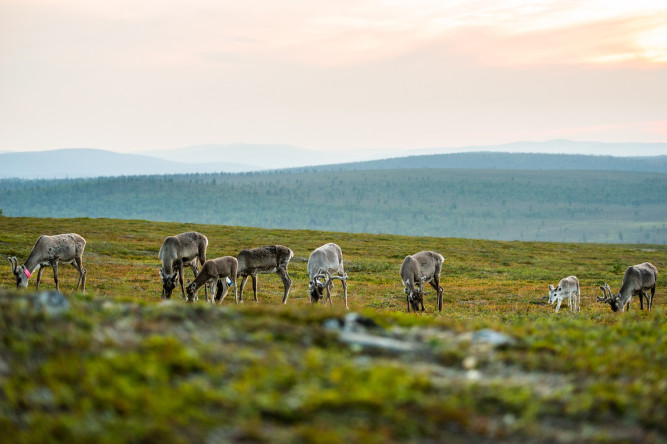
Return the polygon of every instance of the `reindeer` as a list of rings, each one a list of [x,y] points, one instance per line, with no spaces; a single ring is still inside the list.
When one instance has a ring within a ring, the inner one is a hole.
[[[255,302],[258,302],[257,293],[257,274],[277,273],[283,282],[284,288],[284,295],[282,303],[286,304],[292,281],[289,276],[288,271],[289,262],[293,256],[293,251],[283,245],[273,245],[250,249],[244,249],[237,255],[238,265],[238,275],[242,277],[239,293],[239,302],[243,304],[243,292],[248,276],[252,279],[254,298]]]
[[[443,288],[439,284],[442,265],[444,261],[444,257],[438,253],[433,251],[423,251],[412,255],[406,256],[401,266],[400,273],[407,299],[408,311],[409,313],[411,306],[413,311],[425,311],[423,303],[423,284],[427,282],[437,291],[437,300],[436,305],[438,310],[442,312]]]
[[[201,270],[192,283],[188,279],[186,289],[189,301],[195,301],[197,291],[200,287],[210,283],[210,297],[205,299],[213,303],[216,285],[220,284],[220,290],[218,295],[216,295],[215,300],[219,297],[220,304],[225,299],[229,286],[226,280],[227,277],[233,282],[235,298],[236,303],[238,303],[238,295],[236,282],[238,267],[238,262],[236,258],[231,256],[227,256],[205,261]]]
[[[608,284],[599,287],[603,292],[604,297],[597,297],[598,302],[609,303],[613,312],[629,310],[631,297],[635,294],[639,295],[640,303],[640,309],[643,310],[643,298],[646,298],[647,308],[650,312],[652,308],[655,289],[658,272],[656,267],[648,262],[628,267],[625,272],[620,290],[617,294],[613,295]],[[650,298],[646,290],[651,290]]]
[[[183,299],[187,299],[185,293],[183,282],[183,266],[190,266],[196,279],[198,272],[198,265],[206,263],[206,251],[208,244],[208,239],[203,234],[196,232],[186,232],[174,236],[170,236],[165,239],[159,252],[158,256],[162,263],[160,271],[163,287],[161,299],[170,299],[172,292],[176,286],[176,279],[178,276],[179,280]]]
[[[329,302],[330,306],[333,306],[331,298],[331,290],[333,287],[333,280],[340,280],[343,286],[345,302],[345,308],[349,309],[348,305],[347,290],[347,282],[348,276],[344,273],[342,252],[341,248],[335,243],[329,243],[315,249],[310,255],[307,267],[310,279],[309,284],[309,291],[311,304],[318,301],[323,298],[323,293],[326,288],[327,296],[323,303]],[[332,273],[338,273],[338,276],[332,276]],[[323,282],[319,281],[323,278]]]
[[[576,276],[569,276],[562,279],[554,289],[554,285],[549,285],[549,304],[553,305],[554,301],[558,301],[555,312],[558,313],[560,307],[563,299],[567,297],[569,307],[571,311],[580,311],[580,289],[579,282]]]
[[[85,239],[79,235],[74,233],[49,236],[44,234],[38,238],[28,258],[22,266],[18,265],[17,257],[8,257],[12,273],[16,276],[17,288],[27,288],[29,279],[35,270],[39,266],[36,282],[37,290],[39,289],[40,281],[45,266],[52,266],[56,288],[59,292],[58,263],[71,263],[79,273],[79,278],[76,291],[81,287],[83,292],[85,289],[86,270],[82,264],[82,257],[86,243]]]

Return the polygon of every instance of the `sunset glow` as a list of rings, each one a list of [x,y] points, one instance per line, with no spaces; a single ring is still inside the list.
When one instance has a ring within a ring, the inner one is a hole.
[[[135,1],[93,2],[69,0],[0,0],[0,122],[0,150],[94,146],[117,150],[165,148],[201,143],[286,143],[317,149],[405,149],[509,142],[539,134],[573,139],[590,135],[576,128],[599,128],[589,134],[601,141],[667,142],[664,127],[640,122],[666,122],[667,106],[667,7],[661,1],[421,1],[373,0],[325,2],[212,1]]]

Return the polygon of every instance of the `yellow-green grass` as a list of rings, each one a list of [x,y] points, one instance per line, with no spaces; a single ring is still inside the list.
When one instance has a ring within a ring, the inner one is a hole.
[[[627,245],[515,242],[335,233],[100,219],[0,218],[0,254],[25,260],[39,234],[77,232],[88,240],[83,262],[88,271],[86,295],[73,293],[78,273],[69,265],[60,266],[61,289],[74,305],[72,311],[62,319],[27,313],[21,305],[12,304],[30,291],[16,292],[8,262],[0,276],[0,288],[11,290],[0,301],[0,358],[0,423],[10,436],[24,442],[83,440],[101,442],[138,441],[186,442],[201,441],[317,442],[528,441],[627,441],[662,442],[665,438],[667,352],[663,281],[659,273],[653,312],[641,311],[636,297],[628,313],[612,313],[609,306],[594,301],[606,281],[617,291],[627,266],[650,260],[661,271],[667,261],[667,247],[659,245]],[[236,306],[230,296],[219,306],[182,301],[178,289],[171,304],[161,304],[158,251],[165,236],[197,229],[209,238],[208,258],[237,254],[242,248],[281,243],[295,252],[289,269],[293,284],[287,306],[281,306],[282,284],[277,275],[259,275],[259,305],[253,301],[251,284],[247,284],[243,306]],[[344,314],[340,284],[334,290],[334,309],[308,304],[306,264],[309,252],[328,241],[341,245],[349,280],[349,308],[372,318],[395,338],[417,338],[427,351],[409,356],[369,352],[342,344],[322,326],[325,319]],[[439,251],[446,258],[441,276],[445,302],[441,314],[435,310],[435,291],[425,296],[426,314],[408,314],[398,270],[405,255],[427,249]],[[566,305],[557,313],[546,302],[547,286],[570,274],[578,276],[582,289],[581,313],[572,313]],[[515,346],[498,349],[479,349],[452,337],[489,327],[515,338]],[[42,277],[45,290],[55,287],[50,268]],[[470,373],[470,366],[481,371],[481,380]]]
[[[620,245],[572,243],[513,242],[320,232],[303,230],[275,230],[240,227],[100,219],[0,218],[0,252],[5,256],[16,256],[22,264],[39,235],[75,232],[87,239],[84,261],[87,271],[87,292],[96,296],[134,298],[145,301],[159,301],[161,285],[158,273],[160,262],[157,255],[164,237],[185,231],[198,230],[209,238],[208,258],[237,254],[241,249],[273,244],[287,245],[295,253],[288,269],[293,282],[288,304],[309,304],[307,262],[310,251],[327,242],[336,242],[341,246],[349,279],[349,303],[351,309],[375,308],[380,310],[403,311],[406,307],[398,270],[405,256],[423,250],[436,250],[445,256],[441,278],[445,302],[442,314],[434,312],[435,294],[431,290],[426,297],[427,314],[434,317],[474,319],[479,316],[504,317],[508,311],[513,313],[550,315],[554,309],[544,304],[549,284],[555,284],[563,277],[576,274],[582,287],[582,313],[576,315],[570,314],[567,306],[561,309],[560,316],[588,317],[595,314],[608,314],[608,307],[594,301],[601,293],[598,286],[608,283],[614,291],[619,287],[626,267],[649,260],[661,270],[667,262],[667,245]],[[278,304],[282,297],[282,284],[277,275],[259,275],[259,303]],[[78,274],[72,266],[64,265],[59,268],[63,292],[72,291]],[[7,262],[4,273],[0,273],[0,285],[11,289],[14,282]],[[46,268],[41,285],[46,289],[54,286],[51,269]],[[244,301],[252,302],[252,287],[248,282],[244,294]],[[337,284],[333,304],[341,306],[342,294]],[[660,284],[655,307],[661,307]],[[638,309],[638,299],[633,298],[633,309]],[[192,277],[191,271],[186,268],[185,277]],[[233,303],[232,298],[224,300],[225,305]],[[174,297],[180,298],[180,291],[175,290]],[[611,321],[615,315],[605,317]]]

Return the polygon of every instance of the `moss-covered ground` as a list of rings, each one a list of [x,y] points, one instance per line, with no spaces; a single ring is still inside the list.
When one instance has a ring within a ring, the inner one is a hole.
[[[25,260],[39,234],[77,232],[86,238],[87,292],[74,293],[78,273],[69,265],[60,266],[61,288],[71,306],[61,313],[50,313],[36,306],[33,277],[28,290],[17,291],[7,262],[0,274],[0,428],[4,442],[471,442],[665,442],[667,438],[667,355],[663,277],[659,274],[653,312],[641,311],[636,297],[629,312],[615,313],[595,299],[605,281],[617,291],[626,266],[650,260],[661,273],[667,263],[667,247],[658,245],[616,245],[509,242],[297,231],[100,219],[45,219],[0,217],[0,254]],[[286,306],[281,305],[282,285],[277,275],[259,276],[259,304],[253,302],[251,285],[247,285],[242,306],[229,297],[220,305],[182,302],[179,289],[170,302],[161,302],[157,253],[165,236],[191,230],[201,231],[209,238],[208,258],[236,254],[243,248],[279,243],[290,247],[295,253],[289,271],[294,283]],[[341,245],[349,278],[349,310],[360,313],[379,326],[360,329],[360,334],[410,346],[404,350],[346,341],[329,320],[344,318],[340,285],[334,287],[334,308],[308,304],[306,263],[310,251],[329,241]],[[398,270],[405,255],[426,249],[438,250],[445,258],[442,275],[444,310],[436,313],[434,291],[425,295],[425,314],[407,314]],[[570,274],[578,276],[582,289],[581,313],[572,313],[565,303],[558,314],[546,303],[547,286]],[[476,341],[475,332],[489,328],[511,339],[500,346]],[[54,289],[51,269],[45,270],[40,290]]]

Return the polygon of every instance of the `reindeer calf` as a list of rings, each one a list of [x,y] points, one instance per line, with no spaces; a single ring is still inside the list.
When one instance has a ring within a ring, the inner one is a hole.
[[[238,269],[238,262],[236,258],[231,256],[225,256],[216,259],[208,260],[204,263],[201,270],[193,282],[188,281],[186,289],[189,301],[197,300],[197,291],[200,287],[210,283],[210,298],[206,296],[207,301],[213,303],[216,285],[220,280],[222,285],[222,290],[220,296],[220,302],[221,304],[227,293],[229,286],[226,281],[226,278],[230,278],[233,283],[236,304],[238,301],[238,296],[236,280]]]
[[[555,312],[558,313],[560,307],[563,299],[567,297],[569,307],[571,311],[580,311],[580,289],[579,282],[576,276],[569,276],[562,279],[554,289],[554,285],[549,285],[549,304],[552,305],[557,301],[558,301]]]

